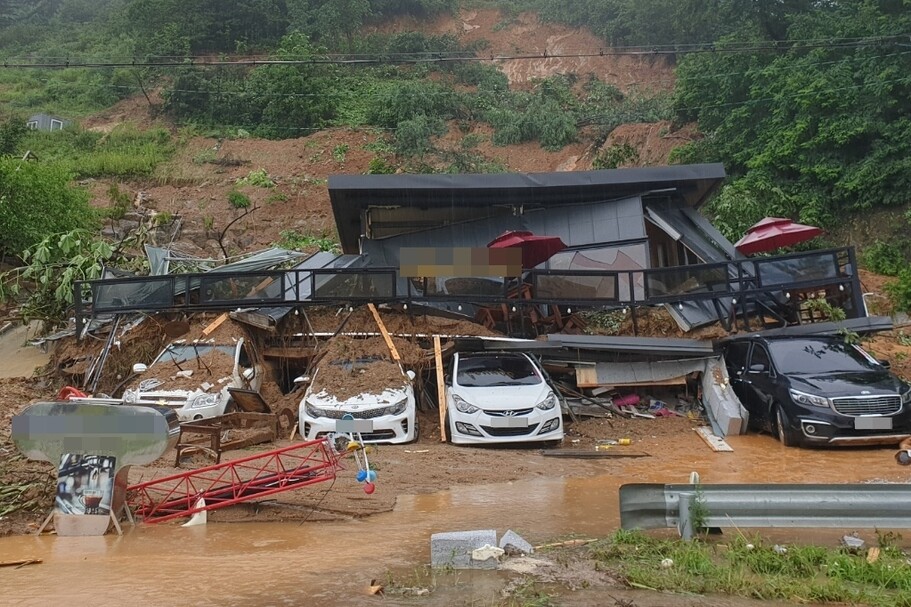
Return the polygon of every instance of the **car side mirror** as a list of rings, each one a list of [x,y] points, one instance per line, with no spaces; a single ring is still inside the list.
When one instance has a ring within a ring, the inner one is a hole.
[[[411,371],[410,369],[406,371],[406,375],[408,376],[410,380],[414,380],[416,376],[416,374],[412,369]]]
[[[294,384],[301,384],[308,383],[311,381],[311,377],[306,375],[304,376],[299,376],[294,379]]]
[[[148,368],[146,364],[140,363],[135,363],[132,368],[132,372],[135,374],[141,374],[147,371]]]
[[[886,369],[891,369],[891,363],[889,360],[885,359],[881,359],[876,362],[878,362],[880,366],[884,367]]]
[[[763,364],[754,364],[750,366],[750,372],[753,373],[766,373],[767,369],[765,365]]]
[[[255,370],[252,368],[247,368],[242,372],[242,376],[245,380],[249,381],[253,379],[255,375]]]

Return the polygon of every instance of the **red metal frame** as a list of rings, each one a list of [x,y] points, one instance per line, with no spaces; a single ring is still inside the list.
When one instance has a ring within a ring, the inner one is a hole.
[[[342,468],[340,460],[346,454],[335,451],[326,438],[297,444],[267,452],[141,483],[128,487],[128,503],[133,512],[146,522],[155,523],[189,516],[198,512],[212,510],[335,479],[337,471]],[[205,506],[197,509],[196,504],[200,498],[205,499]]]

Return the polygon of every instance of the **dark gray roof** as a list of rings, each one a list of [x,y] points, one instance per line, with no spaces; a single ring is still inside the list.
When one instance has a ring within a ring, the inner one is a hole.
[[[687,205],[696,208],[718,187],[726,175],[722,164],[707,164],[570,172],[539,173],[428,175],[334,175],[329,177],[329,192],[341,244],[345,252],[357,253],[363,212],[369,207],[406,207],[425,209],[508,206],[547,207],[610,200],[657,190],[674,189]]]
[[[854,318],[836,322],[824,322],[810,323],[748,333],[742,333],[721,339],[721,343],[746,339],[753,336],[759,336],[771,338],[786,337],[833,336],[845,331],[863,334],[892,330],[894,325],[891,317],[881,316]]]
[[[595,350],[619,352],[631,352],[647,354],[683,356],[711,356],[714,352],[713,344],[709,341],[686,338],[657,338],[649,337],[551,334],[546,336],[546,340],[559,342],[564,348],[573,348],[585,350]]]

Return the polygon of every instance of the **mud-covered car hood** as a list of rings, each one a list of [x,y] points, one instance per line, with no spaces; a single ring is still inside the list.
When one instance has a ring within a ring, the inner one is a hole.
[[[413,396],[413,389],[411,385],[404,385],[400,388],[388,388],[380,392],[365,392],[344,400],[340,400],[325,391],[315,392],[308,392],[305,396],[305,401],[316,407],[326,409],[335,408],[349,410],[361,410],[379,407],[386,407],[397,403],[402,400]]]
[[[545,399],[551,390],[546,382],[533,385],[514,385],[508,386],[474,387],[450,386],[453,395],[457,395],[469,403],[483,409],[494,410],[506,410],[533,407]]]

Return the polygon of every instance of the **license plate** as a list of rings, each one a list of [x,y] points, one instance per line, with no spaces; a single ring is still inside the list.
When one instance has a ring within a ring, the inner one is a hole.
[[[502,428],[526,428],[528,425],[526,420],[521,417],[492,417],[489,424],[491,427]]]
[[[368,433],[373,432],[373,420],[346,420],[336,420],[336,431],[340,433]]]
[[[862,430],[890,430],[893,428],[892,417],[859,417],[855,419],[855,429]]]

